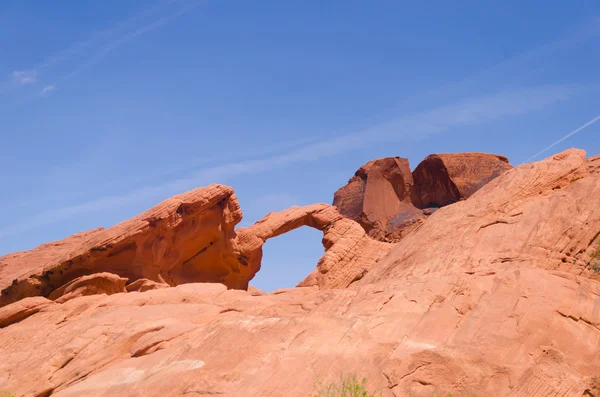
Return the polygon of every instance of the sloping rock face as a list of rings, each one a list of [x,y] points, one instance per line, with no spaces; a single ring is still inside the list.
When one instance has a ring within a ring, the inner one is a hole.
[[[556,155],[538,163],[526,164],[506,172],[483,187],[467,200],[439,209],[416,231],[395,245],[392,251],[363,282],[371,282],[391,278],[402,278],[412,275],[422,275],[438,272],[442,273],[492,271],[503,268],[525,267],[564,271],[597,279],[598,275],[590,269],[589,262],[600,233],[600,207],[597,202],[600,195],[600,175],[589,172],[589,162],[583,151],[574,149]]]
[[[132,219],[105,230],[98,229],[72,236],[60,241],[42,245],[30,251],[15,253],[0,258],[0,287],[2,291],[0,306],[30,296],[49,296],[53,291],[79,277],[104,272],[112,273],[127,278],[131,282],[143,278],[172,285],[190,282],[221,282],[233,288],[246,288],[251,275],[246,267],[240,265],[233,253],[232,241],[235,237],[234,226],[241,220],[242,214],[232,188],[220,185],[212,185],[171,198]]]
[[[333,203],[341,214],[360,223],[370,236],[381,241],[397,241],[417,227],[436,209],[469,197],[487,183],[512,167],[504,156],[481,153],[458,153],[456,154],[433,154],[422,161],[412,173],[407,159],[396,157],[373,160],[359,169],[346,185],[335,192]]]
[[[591,174],[600,174],[600,155],[595,155],[597,156],[590,157],[588,160],[588,168]]]
[[[499,271],[494,274],[459,274],[386,281],[343,290],[289,289],[281,293],[255,296],[214,284],[192,284],[141,293],[88,296],[44,307],[40,311],[1,330],[0,386],[23,396],[211,396],[277,396],[304,397],[311,394],[318,377],[335,382],[342,373],[367,377],[369,389],[380,391],[384,397],[431,396],[434,391],[463,395],[492,396],[597,396],[594,382],[600,368],[598,353],[600,330],[598,283],[564,273],[525,268]]]
[[[234,255],[243,255],[249,269],[259,268],[262,244],[269,238],[305,224],[323,230],[326,253],[314,272],[298,287],[269,293],[228,290],[226,285],[193,283],[149,291],[79,296],[61,303],[41,297],[27,298],[0,308],[0,390],[7,389],[21,396],[257,396],[309,396],[317,379],[336,381],[341,373],[367,377],[369,390],[380,391],[384,397],[448,395],[519,397],[573,396],[600,397],[600,275],[589,265],[600,236],[600,176],[582,151],[570,150],[536,163],[526,164],[503,173],[467,199],[441,208],[395,245],[369,239],[362,227],[326,205],[299,207],[268,216],[252,227],[239,230],[232,244]],[[358,279],[351,276],[361,263],[372,261]],[[357,261],[347,260],[358,253],[366,255]]]

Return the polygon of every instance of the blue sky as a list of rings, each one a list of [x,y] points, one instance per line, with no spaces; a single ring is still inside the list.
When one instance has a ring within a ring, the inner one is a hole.
[[[332,200],[333,194],[365,162],[382,156],[407,156],[414,168],[425,155],[438,152],[481,151],[507,155],[513,164],[519,165],[599,115],[600,5],[595,1],[410,2],[402,1],[279,1],[187,0],[139,1],[129,0],[40,2],[36,0],[4,0],[0,5],[0,129],[2,136],[0,163],[0,255],[25,249],[87,229],[111,225],[131,217],[174,194],[211,183],[229,184],[235,188],[245,215],[242,226],[253,223],[271,210]],[[303,228],[266,242],[262,270],[251,284],[266,290],[293,286],[312,270],[323,251],[319,231]],[[580,147],[592,154],[600,153],[600,123],[593,123],[535,158],[539,159],[570,147]]]

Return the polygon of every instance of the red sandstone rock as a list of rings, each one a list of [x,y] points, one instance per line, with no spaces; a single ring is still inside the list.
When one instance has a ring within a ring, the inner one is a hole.
[[[388,253],[392,246],[389,244],[373,240],[367,236],[363,228],[357,223],[339,214],[335,207],[324,204],[316,204],[302,207],[295,207],[276,213],[271,213],[250,227],[237,230],[238,237],[236,241],[240,260],[247,264],[253,274],[259,271],[262,258],[262,247],[266,240],[277,236],[302,226],[308,226],[323,231],[324,236],[322,241],[326,252],[318,261],[317,269],[298,285],[301,286],[313,286],[317,285],[322,288],[344,288],[363,277],[369,269],[373,267],[377,261]]]
[[[125,285],[128,278],[122,278],[117,275],[110,273],[102,272],[80,277],[56,289],[49,295],[49,299],[53,300],[59,303],[63,303],[71,299],[78,297],[99,294],[105,294],[110,295],[116,293],[126,293]]]
[[[411,204],[411,192],[413,184],[413,179],[407,159],[395,157],[373,160],[361,167],[349,181],[347,185],[335,192],[333,205],[337,207],[341,214],[360,223],[363,228],[372,236],[382,240],[385,236],[390,222],[400,213],[406,214],[406,218],[412,218],[420,211]]]
[[[0,329],[14,323],[17,323],[47,307],[53,304],[53,302],[43,297],[31,297],[29,298],[25,298],[11,305],[0,308]]]
[[[317,285],[324,288],[342,288],[359,279],[382,257],[391,249],[391,245],[371,240],[359,224],[340,215],[334,207],[324,204],[296,207],[277,213],[270,214],[249,228],[234,231],[233,226],[242,218],[241,210],[231,188],[213,185],[176,196],[138,216],[106,230],[100,229],[78,234],[56,243],[45,244],[31,251],[13,254],[0,258],[3,271],[0,278],[2,289],[1,306],[28,296],[48,296],[55,300],[68,292],[68,300],[71,296],[146,290],[192,282],[218,282],[235,289],[246,289],[249,282],[259,269],[262,258],[262,247],[266,240],[302,226],[314,227],[324,232],[323,242],[326,252],[319,262],[317,270],[302,282],[302,286]],[[131,283],[125,291],[124,284],[128,278]],[[103,272],[113,273],[107,277]]]
[[[596,155],[589,158],[588,159],[588,168],[590,172],[591,173],[596,174],[600,174],[600,155]]]
[[[600,175],[589,172],[584,151],[572,149],[536,163],[525,164],[506,172],[483,187],[467,200],[439,209],[419,229],[396,244],[389,255],[361,281],[367,283],[375,281],[436,273],[444,274],[466,272],[491,271],[507,268],[538,268],[563,271],[600,280],[600,275],[590,269],[591,254],[596,248],[596,241],[600,233],[600,208],[597,201],[600,196]]]
[[[412,173],[407,159],[397,157],[374,160],[361,167],[349,181],[347,185],[335,192],[333,204],[341,214],[360,223],[370,236],[381,241],[396,241],[420,225],[433,211],[430,207],[441,207],[467,198],[484,185],[511,167],[506,157],[482,153],[459,153],[455,154],[436,154],[428,156]]]
[[[252,286],[249,286],[247,291],[248,291],[249,294],[253,296],[261,296],[265,295],[265,292],[259,289]]]
[[[234,227],[242,216],[237,199],[229,186],[213,185],[175,196],[130,220],[123,222],[108,229],[97,229],[72,236],[60,241],[42,245],[30,251],[16,253],[0,257],[0,306],[30,296],[48,296],[53,291],[78,277],[106,271],[127,278],[132,282],[144,278],[157,282],[175,285],[190,282],[221,282],[232,288],[246,288],[248,280],[252,277],[245,266],[241,266],[233,255],[231,241],[235,238]]]
[[[161,283],[146,279],[139,279],[134,282],[129,284],[125,287],[127,292],[143,292],[151,290],[160,289],[169,287],[169,285],[165,283]]]
[[[600,367],[598,355],[600,318],[594,308],[600,304],[596,284],[584,278],[540,269],[520,268],[489,273],[434,275],[384,281],[343,290],[289,289],[283,293],[254,296],[215,285],[192,284],[135,294],[96,295],[74,299],[2,329],[0,343],[4,358],[0,362],[0,386],[27,397],[47,393],[60,397],[133,395],[154,396],[176,395],[275,396],[303,397],[311,394],[317,377],[335,381],[341,372],[367,377],[369,389],[382,391],[384,397],[415,395],[430,396],[434,390],[460,395],[495,396],[581,396],[592,388]]]
[[[469,197],[486,184],[507,170],[512,168],[506,157],[497,155],[481,153],[457,153],[455,154],[433,154],[426,157],[416,168],[413,172],[413,177],[415,182],[413,199],[418,208],[433,207],[441,207]]]
[[[589,265],[600,231],[600,177],[582,151],[570,150],[536,163],[522,165],[502,174],[465,200],[441,208],[397,244],[388,244],[370,239],[362,227],[325,204],[297,207],[271,215],[232,238],[232,255],[242,255],[248,269],[259,270],[263,241],[299,226],[311,226],[323,231],[326,252],[315,271],[302,284],[310,288],[290,288],[259,296],[243,291],[228,290],[223,284],[190,284],[139,293],[81,296],[59,304],[40,297],[23,299],[0,309],[0,388],[25,396],[107,396],[124,395],[155,396],[276,396],[297,397],[311,395],[317,377],[335,381],[341,372],[367,378],[370,390],[380,391],[383,397],[444,393],[499,397],[598,396],[600,361],[600,277]]]

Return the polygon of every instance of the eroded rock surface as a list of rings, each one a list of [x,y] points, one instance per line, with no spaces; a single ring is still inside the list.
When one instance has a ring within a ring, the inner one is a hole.
[[[600,155],[595,155],[597,156],[593,156],[588,159],[588,168],[591,174],[600,174]]]
[[[497,155],[481,153],[457,153],[453,154],[433,154],[426,157],[414,170],[413,177],[415,182],[414,191],[414,196],[415,205],[420,208],[433,207],[442,207],[469,197],[489,182],[511,168],[506,157]]]
[[[360,223],[370,236],[381,241],[397,241],[419,225],[438,208],[469,197],[487,183],[512,167],[505,156],[481,153],[457,153],[455,154],[435,154],[427,157],[411,172],[408,160],[398,157],[373,160],[361,167],[344,187],[335,192],[333,203],[343,215]]]
[[[132,219],[106,230],[100,229],[78,234],[58,242],[45,244],[30,251],[0,257],[2,294],[0,306],[30,296],[42,296],[63,300],[82,295],[136,291],[142,291],[193,282],[217,282],[234,289],[247,289],[248,283],[259,270],[262,258],[262,247],[266,240],[302,226],[312,227],[324,232],[323,244],[326,251],[315,271],[301,285],[317,285],[322,288],[343,288],[362,277],[375,263],[389,252],[391,245],[370,239],[359,224],[339,214],[335,208],[325,203],[293,208],[277,213],[271,213],[251,227],[234,231],[234,225],[241,220],[242,213],[232,189],[221,185],[213,185],[176,196]]]
[[[56,289],[79,277],[102,272],[113,273],[126,278],[131,282],[143,278],[158,282],[174,285],[190,282],[221,282],[232,288],[247,288],[247,282],[251,277],[246,267],[240,265],[233,254],[232,241],[235,237],[234,226],[241,220],[242,214],[232,188],[220,185],[212,185],[205,188],[199,188],[166,200],[148,211],[108,229],[97,229],[69,237],[63,240],[42,245],[30,251],[15,253],[0,257],[0,306],[30,296],[48,296]]]
[[[132,292],[136,291],[139,292],[143,292],[151,290],[166,288],[171,287],[165,283],[156,282],[151,280],[145,279],[139,279],[125,286],[127,292]]]
[[[103,272],[80,277],[56,289],[49,295],[49,299],[62,303],[68,300],[83,296],[102,294],[110,295],[116,293],[123,293],[127,292],[125,286],[128,280],[127,278],[123,278],[111,273]]]
[[[29,297],[7,306],[0,308],[0,329],[14,323],[17,323],[28,317],[53,304],[55,302],[43,297]]]
[[[308,226],[323,231],[324,235],[322,242],[326,251],[323,256],[319,259],[317,267],[299,286],[318,286],[322,288],[344,288],[363,277],[373,266],[391,250],[392,244],[376,241],[368,237],[364,229],[357,223],[341,215],[336,208],[326,204],[316,204],[302,207],[295,207],[276,213],[271,213],[250,227],[238,230],[237,246],[240,253],[240,261],[246,262],[253,273],[259,272],[262,258],[262,247],[266,240],[277,236],[302,226]]]
[[[390,231],[389,224],[402,213],[406,220],[413,222],[420,217],[421,211],[413,205],[411,196],[414,184],[408,160],[403,158],[396,157],[373,160],[359,168],[346,185],[335,192],[333,205],[337,207],[341,214],[359,223],[370,236],[383,240]]]
[[[591,254],[597,247],[596,243],[600,233],[600,207],[597,202],[600,195],[600,175],[590,173],[584,151],[571,149],[536,163],[525,164],[506,172],[483,187],[467,200],[439,209],[417,230],[397,243],[390,254],[360,282],[369,282],[418,274],[422,275],[434,272],[447,273],[484,271],[520,267],[559,270],[598,279],[600,275],[590,269]]]
[[[50,395],[59,397],[132,395],[155,396],[176,395],[207,396],[211,395],[260,397],[283,395],[293,397],[310,396],[318,377],[335,382],[342,373],[367,377],[369,389],[381,391],[384,396],[431,396],[435,390],[456,395],[544,397],[551,395],[586,396],[600,370],[600,328],[598,283],[580,276],[523,267],[486,273],[416,276],[405,280],[393,279],[361,286],[356,283],[348,289],[320,290],[302,287],[256,297],[215,284],[189,284],[141,293],[85,296],[52,306],[2,330],[0,340],[3,358],[0,362],[0,386],[23,396]]]
[[[313,273],[297,287],[269,292],[230,290],[226,285],[193,283],[148,291],[80,296],[61,303],[41,297],[27,298],[0,308],[0,388],[25,396],[211,396],[311,396],[317,378],[336,381],[342,373],[368,378],[368,388],[389,397],[441,394],[513,397],[575,396],[598,397],[600,390],[600,275],[589,264],[600,236],[600,175],[582,150],[569,150],[536,163],[522,165],[501,174],[465,200],[440,208],[395,245],[371,239],[361,225],[341,215],[334,207],[320,204],[273,213],[251,227],[239,230],[230,241],[232,256],[245,262],[249,274],[259,270],[264,241],[301,225],[323,230],[326,252]],[[128,285],[140,286],[149,281],[140,279]]]

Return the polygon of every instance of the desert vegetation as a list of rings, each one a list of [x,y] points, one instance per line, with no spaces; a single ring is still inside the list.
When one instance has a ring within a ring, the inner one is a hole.
[[[367,382],[366,378],[363,378],[359,381],[355,375],[344,376],[346,375],[340,375],[339,379],[334,382],[324,383],[322,379],[318,380],[312,397],[381,397],[381,393],[376,394],[367,390]]]
[[[600,274],[600,241],[599,239],[596,243],[595,248],[591,256],[590,266],[593,271],[598,274]]]
[[[346,376],[342,374],[335,382],[323,382],[323,379],[318,379],[314,392],[310,397],[382,397],[382,392],[372,392],[367,389],[367,381],[365,377],[360,380],[354,375],[350,375]],[[448,392],[436,392],[438,391],[425,395],[409,394],[410,397],[460,397]],[[463,396],[476,397],[475,395],[469,394]]]

